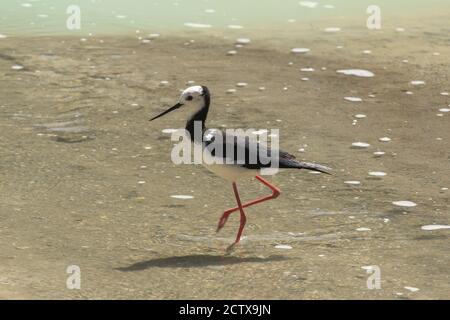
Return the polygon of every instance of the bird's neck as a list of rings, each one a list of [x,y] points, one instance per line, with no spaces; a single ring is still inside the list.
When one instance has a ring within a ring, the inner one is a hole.
[[[203,133],[205,129],[205,124],[210,104],[210,95],[206,88],[204,86],[204,93],[205,91],[204,97],[205,97],[203,105],[201,105],[197,112],[194,113],[188,120],[186,124],[186,129],[189,133],[192,141],[196,138],[195,134],[195,123],[200,121],[201,125],[201,132],[199,137],[197,137],[197,138],[202,139]],[[199,124],[196,125],[199,126]],[[197,135],[199,134],[198,132]]]

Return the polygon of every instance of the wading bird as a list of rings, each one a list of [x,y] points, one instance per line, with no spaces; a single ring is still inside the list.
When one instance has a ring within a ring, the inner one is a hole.
[[[252,139],[238,139],[235,137],[226,137],[223,141],[223,145],[222,152],[219,153],[214,150],[209,148],[213,145],[214,138],[206,137],[206,128],[205,124],[211,101],[210,91],[204,86],[192,86],[183,91],[177,103],[172,107],[149,120],[152,121],[175,110],[182,108],[188,108],[192,113],[187,122],[185,129],[193,144],[200,144],[202,149],[211,152],[205,152],[218,161],[210,161],[202,163],[205,167],[217,175],[231,181],[237,204],[236,207],[226,210],[222,215],[218,223],[217,232],[221,230],[232,212],[240,211],[240,224],[235,242],[228,247],[229,250],[240,241],[246,222],[245,208],[268,200],[277,198],[282,191],[261,177],[261,170],[269,168],[276,162],[278,169],[305,169],[329,174],[330,168],[317,164],[304,162],[296,160],[294,156],[286,152],[279,150],[274,150],[267,146],[263,146],[258,142],[252,144]],[[239,194],[236,182],[237,180],[246,177],[254,177],[270,189],[273,192],[269,195],[261,197],[246,203],[242,203]],[[201,135],[195,133],[196,124],[200,123]],[[243,153],[238,151],[243,149]]]

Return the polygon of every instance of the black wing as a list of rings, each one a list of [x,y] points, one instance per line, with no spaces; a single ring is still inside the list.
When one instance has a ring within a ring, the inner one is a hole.
[[[213,156],[223,160],[223,163],[238,165],[250,169],[272,168],[272,161],[278,162],[278,168],[288,168],[305,169],[329,174],[330,168],[317,164],[304,162],[296,160],[292,154],[281,150],[276,150],[263,146],[257,141],[256,136],[251,138],[247,136],[232,136],[221,133],[222,142],[213,131],[212,133],[206,136],[204,141],[206,150]]]

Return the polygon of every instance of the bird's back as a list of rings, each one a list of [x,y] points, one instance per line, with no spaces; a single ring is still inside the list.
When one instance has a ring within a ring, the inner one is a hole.
[[[260,170],[264,168],[287,168],[304,169],[328,173],[330,168],[317,164],[309,163],[296,160],[294,155],[278,149],[272,149],[268,146],[264,145],[258,141],[257,137],[247,136],[231,135],[223,131],[215,130],[206,135],[205,134],[204,145],[205,152],[209,154],[211,158],[217,160],[225,165],[229,165],[237,167],[241,167],[248,170]]]

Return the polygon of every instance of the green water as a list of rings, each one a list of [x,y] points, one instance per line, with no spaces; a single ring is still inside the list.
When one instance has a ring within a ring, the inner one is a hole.
[[[213,0],[180,0],[176,1],[120,0],[1,0],[0,5],[0,33],[9,36],[22,35],[56,35],[121,34],[134,33],[138,30],[160,32],[167,29],[176,30],[189,30],[184,23],[197,23],[210,25],[209,30],[225,29],[228,25],[241,25],[245,27],[267,27],[277,25],[282,27],[290,21],[303,22],[311,22],[317,20],[337,21],[354,20],[364,24],[368,16],[366,10],[369,5],[374,4],[380,6],[383,21],[394,21],[400,18],[450,15],[450,0],[398,0],[394,1],[384,0],[340,0],[314,1],[316,6],[311,8],[300,5],[298,0],[245,0],[241,1]],[[81,12],[81,30],[67,30],[66,21],[69,16],[66,12],[69,5],[79,5]]]

